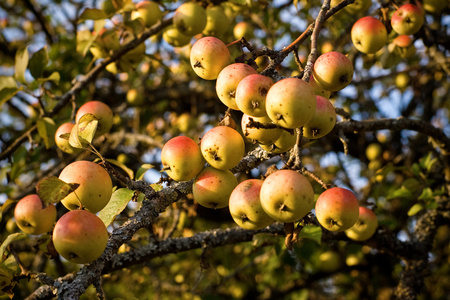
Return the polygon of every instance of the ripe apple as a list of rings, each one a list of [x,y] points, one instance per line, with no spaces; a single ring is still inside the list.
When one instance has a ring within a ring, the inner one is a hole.
[[[416,49],[414,45],[413,40],[410,35],[398,35],[392,42],[393,45],[395,45],[395,53],[399,54],[400,57],[405,58],[409,58],[415,54],[416,53]]]
[[[131,18],[134,20],[138,18],[140,18],[143,22],[144,26],[149,27],[153,26],[155,24],[161,20],[163,16],[163,13],[158,3],[154,1],[150,1],[146,0],[140,2],[136,4],[136,11],[132,11]]]
[[[235,99],[237,107],[244,113],[253,117],[262,117],[267,116],[266,109],[266,97],[269,89],[274,83],[271,78],[258,74],[251,74],[242,79],[239,83],[236,89]]]
[[[73,123],[68,122],[60,125],[56,131],[55,136],[55,143],[60,150],[66,153],[71,154],[77,154],[84,150],[80,149],[82,148],[75,148],[70,145],[69,140],[61,138],[60,136],[67,133],[71,134],[70,133],[74,125]]]
[[[205,27],[202,32],[206,36],[214,36],[219,37],[223,35],[228,29],[230,25],[230,21],[224,10],[222,6],[216,5],[217,6],[208,7],[206,8],[207,22]]]
[[[182,47],[188,45],[192,37],[191,35],[187,35],[181,32],[172,24],[165,28],[162,34],[162,38],[169,44],[174,47]]]
[[[313,116],[316,109],[316,100],[315,95],[310,85],[301,79],[295,78],[286,78],[275,83],[269,90],[266,99],[266,110],[268,115],[273,122],[278,125],[285,128],[292,129],[302,126],[309,122]]]
[[[106,247],[109,236],[106,227],[101,219],[93,213],[83,210],[73,210],[64,214],[57,222],[54,229],[52,238],[56,251],[63,257],[70,262],[80,264],[87,264],[97,259],[102,254]]]
[[[378,221],[376,216],[374,212],[366,207],[361,206],[359,209],[359,217],[355,224],[350,228],[344,231],[348,238],[357,241],[363,241],[369,239],[375,233],[378,226]]]
[[[72,210],[79,209],[80,205],[90,212],[96,213],[106,206],[110,199],[112,194],[112,181],[108,172],[99,165],[93,162],[80,160],[73,162],[65,167],[61,172],[59,176],[59,179],[67,183],[78,183],[79,185],[75,191],[67,195],[61,202],[67,209]]]
[[[448,0],[424,0],[422,1],[423,5],[423,8],[427,11],[435,14],[439,14],[440,13],[448,6],[449,2]]]
[[[228,206],[229,198],[233,190],[237,185],[238,183],[236,178],[232,172],[228,170],[221,170],[211,167],[205,167],[196,177],[192,187],[194,200],[196,200],[202,206],[216,209]]]
[[[330,231],[343,231],[353,226],[357,221],[359,214],[359,204],[355,195],[348,189],[337,187],[336,187],[325,190],[318,198],[315,207],[315,213],[318,221],[324,228]]]
[[[206,161],[215,168],[222,170],[227,170],[232,168],[240,162],[245,152],[245,144],[241,135],[233,128],[226,126],[218,126],[211,129],[205,134],[201,140],[200,145],[201,152]]]
[[[113,113],[110,107],[106,104],[100,101],[88,101],[79,108],[76,114],[76,123],[80,120],[83,115],[89,113],[95,116],[98,120],[98,126],[96,131],[95,136],[98,137],[108,132],[112,128],[113,122]]]
[[[16,221],[17,226],[24,232],[28,234],[35,235],[45,233],[51,231],[57,216],[56,207],[53,205],[49,205],[45,207],[39,196],[36,194],[32,194],[26,196],[19,201],[16,205],[14,212],[14,217]]]
[[[250,66],[246,64],[242,63],[234,63],[227,66],[221,70],[217,78],[216,85],[216,92],[220,100],[228,107],[235,110],[239,110],[235,100],[236,90],[238,85],[243,78],[252,74],[257,74],[257,71]]]
[[[387,32],[386,28],[383,23],[379,20],[371,16],[366,16],[362,18],[355,22],[351,30],[351,38],[354,45],[357,50],[363,53],[374,53],[381,49],[385,45],[387,41]]]
[[[245,21],[241,21],[236,24],[233,29],[233,34],[236,39],[239,39],[243,37],[247,39],[248,40],[253,38],[254,36],[254,30],[251,24]]]
[[[199,3],[193,2],[185,2],[178,7],[175,11],[173,18],[173,23],[178,30],[185,35],[192,36],[196,34],[201,33],[205,27],[207,22],[207,16],[206,11]]]
[[[313,74],[317,84],[322,88],[329,91],[338,91],[342,89],[348,85],[351,81],[353,76],[353,66],[351,62],[344,54],[337,52],[332,51],[323,54],[318,57],[314,65]]]
[[[275,142],[281,135],[285,130],[281,128],[277,127],[273,128],[267,128],[261,127],[261,128],[249,126],[251,120],[260,123],[264,126],[274,125],[270,118],[268,116],[260,117],[252,117],[246,114],[243,114],[241,121],[242,132],[247,139],[254,143],[265,144],[271,144]]]
[[[229,208],[231,216],[239,227],[249,230],[256,230],[264,228],[275,221],[265,213],[261,205],[260,196],[261,187],[264,181],[260,179],[247,179],[238,184],[231,194],[229,201]]]
[[[163,170],[166,171],[167,175],[174,180],[179,181],[187,181],[192,179],[203,169],[205,162],[200,151],[198,143],[186,136],[177,136],[166,142],[163,147],[161,153],[161,161],[163,166]]]
[[[191,48],[190,59],[191,66],[196,74],[200,77],[207,80],[215,80],[224,67],[230,64],[231,60],[231,55],[226,45],[219,39],[215,37],[209,36],[208,37],[204,37],[196,41]]]
[[[296,221],[304,217],[314,206],[314,191],[310,183],[307,178],[298,172],[285,169],[287,170],[278,170],[268,176],[262,185],[260,193],[261,206],[268,215],[277,221],[287,223]]]
[[[334,128],[336,121],[336,113],[335,109],[333,105],[327,98],[320,96],[316,96],[317,103],[315,112],[311,120],[307,124],[303,126],[303,134],[305,138],[312,139],[316,139],[324,136],[328,134]]]
[[[391,24],[394,31],[401,35],[411,35],[419,31],[422,26],[424,22],[424,16],[422,10],[417,6],[413,4],[404,4],[395,11],[391,18]]]
[[[331,91],[327,91],[327,90],[321,88],[317,83],[314,78],[313,74],[312,73],[309,82],[309,83],[313,90],[316,95],[324,97],[328,99],[329,99],[331,95]],[[330,52],[331,50],[330,51],[326,51],[326,52]]]
[[[293,148],[296,142],[297,138],[297,132],[294,130],[290,132],[283,129],[283,133],[281,135],[274,143],[265,145],[260,143],[260,147],[266,151],[272,153],[277,154],[286,152]],[[304,140],[303,138],[302,141]]]

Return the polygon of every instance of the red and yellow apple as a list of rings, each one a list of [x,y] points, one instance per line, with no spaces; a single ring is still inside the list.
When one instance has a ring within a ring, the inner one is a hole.
[[[196,74],[200,77],[207,80],[216,80],[219,74],[231,61],[231,56],[227,46],[219,39],[215,37],[210,36],[204,37],[196,41],[193,45],[190,52],[190,64]]]
[[[14,216],[17,226],[25,233],[33,235],[37,235],[51,231],[56,220],[57,214],[55,205],[49,205],[45,207],[43,202],[37,194],[32,194],[26,196],[20,200],[16,205],[14,212]]]
[[[313,74],[317,84],[323,89],[330,91],[338,91],[344,88],[349,85],[353,77],[353,71],[354,73],[352,62],[343,54],[335,51],[331,51],[323,54],[317,58],[314,64]]]

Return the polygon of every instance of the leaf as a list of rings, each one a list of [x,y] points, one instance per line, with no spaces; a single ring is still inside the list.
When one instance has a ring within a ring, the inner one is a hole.
[[[25,48],[21,48],[16,52],[15,61],[15,79],[24,84],[26,83],[25,78],[25,72],[27,68],[28,64],[29,56],[28,51],[28,47],[23,47]]]
[[[47,50],[47,46],[45,46],[33,54],[29,62],[29,63],[28,67],[32,76],[36,79],[40,78],[48,64],[49,60],[49,58]]]
[[[153,165],[149,164],[144,164],[143,163],[136,173],[136,180],[142,180],[146,172],[154,167]]]
[[[42,118],[37,120],[37,129],[39,134],[43,140],[46,147],[48,149],[55,144],[55,140],[54,138],[56,131],[56,125],[52,118],[46,117]]]
[[[420,211],[424,209],[423,205],[419,203],[414,204],[409,210],[407,214],[410,216],[410,217],[415,215],[420,212]]]
[[[89,114],[89,113],[84,115],[79,119],[77,129],[78,127],[78,137],[83,140],[88,141],[86,142],[91,143],[94,138],[98,125],[98,120],[93,114]]]
[[[84,149],[88,147],[89,143],[85,140],[81,138],[80,137],[78,133],[78,123],[72,127],[72,129],[69,138],[69,143],[72,147],[76,148],[80,148]]]
[[[122,169],[122,170],[126,172],[130,179],[133,179],[134,177],[134,172],[124,164],[114,159],[106,159],[106,161],[116,166],[117,166]]]
[[[431,188],[424,188],[422,191],[421,195],[418,198],[418,200],[429,201],[427,200],[432,200],[434,197],[433,192]]]
[[[4,257],[4,253],[5,253],[7,247],[13,242],[23,238],[27,236],[25,233],[15,233],[8,235],[8,236],[3,242],[0,246],[0,262],[2,263],[5,261],[6,257]]]
[[[68,195],[73,192],[78,188],[79,184],[75,183],[67,183],[61,180],[55,176],[51,176],[43,179],[38,182],[36,188],[37,193],[41,199],[45,206],[49,205],[53,203],[58,203]]]
[[[309,239],[315,242],[320,245],[321,243],[322,234],[322,230],[321,227],[317,226],[305,226],[301,231],[299,235],[299,239],[303,239],[304,238]]]
[[[20,90],[14,77],[8,76],[0,76],[0,106],[2,106],[6,101],[10,99]]]
[[[397,189],[390,194],[388,195],[387,199],[389,200],[399,198],[410,199],[414,198],[414,196],[412,192],[410,190],[403,187],[402,187],[398,189]]]
[[[154,184],[150,184],[150,186],[155,190],[153,191],[158,192],[162,190],[163,188],[163,186],[159,184],[155,183]]]
[[[41,85],[42,84],[48,81],[52,81],[53,82],[57,85],[59,85],[60,77],[60,73],[55,71],[49,76],[45,78],[39,78],[38,81]]]
[[[86,8],[81,14],[79,17],[78,22],[81,22],[87,20],[96,20],[107,19],[108,17],[106,13],[103,10],[94,8]]]
[[[122,212],[126,207],[134,195],[134,191],[124,188],[122,188],[115,191],[112,195],[110,200],[106,206],[100,211],[98,215],[105,225],[105,226],[109,226],[114,220],[116,216]]]

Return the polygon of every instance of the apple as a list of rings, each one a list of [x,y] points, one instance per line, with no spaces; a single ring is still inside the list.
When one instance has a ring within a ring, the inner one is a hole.
[[[383,150],[380,144],[373,142],[375,143],[370,143],[367,147],[365,152],[366,156],[366,157],[369,161],[373,161],[377,160],[381,157]]]
[[[404,72],[400,72],[402,73],[397,74],[395,78],[395,84],[397,88],[403,91],[404,90],[409,86],[411,79],[408,73]]]
[[[347,86],[351,82],[353,75],[353,66],[350,60],[343,54],[335,51],[331,51],[323,54],[318,57],[314,65],[313,74],[317,84],[323,89],[330,91],[338,91],[342,89]]]
[[[264,145],[265,144],[260,144],[260,147],[264,150],[271,153],[278,154],[286,152],[293,148],[296,143],[297,138],[297,134],[296,130],[289,131],[283,130],[283,131],[280,137],[273,143]],[[303,138],[302,141],[304,140]]]
[[[423,8],[427,11],[431,13],[438,14],[442,12],[448,5],[449,4],[448,0],[422,0],[423,6]]]
[[[256,230],[264,228],[274,222],[272,218],[266,214],[261,205],[260,196],[260,192],[264,181],[260,179],[247,179],[238,184],[231,194],[229,201],[229,209],[232,217],[236,224],[242,228],[249,230]]]
[[[355,224],[344,232],[347,236],[349,238],[356,241],[364,241],[372,237],[376,230],[378,226],[378,221],[376,216],[374,212],[366,207],[361,206],[359,209],[359,217]]]
[[[320,138],[328,134],[334,128],[336,121],[336,113],[335,109],[333,105],[327,98],[320,96],[316,96],[317,105],[316,106],[316,110],[311,120],[307,124],[303,126],[303,136],[309,139],[315,139]]]
[[[270,88],[266,97],[266,111],[270,119],[276,124],[284,128],[293,129],[304,125],[312,119],[316,109],[316,97],[310,85],[301,79],[295,78],[286,78],[277,82]]]
[[[144,26],[149,27],[153,26],[155,24],[161,20],[163,16],[163,12],[161,10],[160,6],[157,2],[153,1],[149,1],[145,0],[147,1],[142,1],[136,4],[136,11],[133,11],[131,15],[132,20],[139,18],[143,21]]]
[[[70,145],[69,140],[61,138],[60,136],[67,133],[71,134],[70,133],[72,129],[75,124],[68,122],[60,125],[57,129],[55,135],[55,143],[60,150],[66,153],[75,155],[78,154],[83,151],[81,148],[75,148]]]
[[[208,37],[204,37],[196,41],[193,45],[190,52],[190,64],[195,73],[200,77],[207,80],[216,80],[219,74],[231,61],[231,55],[226,45],[219,39],[215,37],[210,36]]]
[[[298,172],[293,170],[284,169],[282,170],[278,170],[272,173],[265,179],[260,192],[260,199],[262,207],[266,213],[276,221],[287,223],[293,222],[302,219],[314,206],[314,191],[310,183],[306,177]]]
[[[191,36],[202,32],[206,25],[207,21],[207,16],[206,11],[199,3],[193,2],[185,2],[178,7],[175,11],[173,18],[173,23],[176,28],[182,33],[186,35]]]
[[[266,109],[266,97],[269,89],[274,83],[272,79],[268,77],[258,74],[251,74],[242,79],[237,86],[236,90],[235,99],[237,107],[245,114],[249,115],[253,117],[262,117],[267,116]]]
[[[359,203],[354,193],[347,189],[338,187],[334,187],[328,189],[321,193],[316,202],[315,209],[315,213],[318,221],[324,228],[330,231],[343,231],[353,226],[358,219],[359,213]]]
[[[93,213],[83,210],[73,210],[64,214],[57,222],[54,228],[52,238],[55,249],[60,255],[70,262],[80,264],[87,264],[97,259],[102,254],[106,247],[109,236],[106,227],[101,219]]]
[[[270,118],[268,116],[260,117],[252,117],[246,114],[243,114],[241,121],[242,132],[247,139],[254,143],[265,144],[271,144],[275,142],[281,135],[285,130],[281,128],[277,127],[273,128],[267,128],[261,127],[261,128],[249,126],[249,125],[252,120],[262,124],[262,126],[267,126],[274,125]]]
[[[172,24],[172,25],[167,26],[164,30],[162,34],[162,38],[169,44],[174,47],[182,47],[188,45],[192,37],[191,35],[187,35],[181,32]]]
[[[383,23],[379,20],[371,16],[366,16],[362,18],[355,22],[351,30],[351,38],[354,45],[357,50],[363,53],[374,53],[381,49],[386,43],[388,37],[386,28]]]
[[[233,34],[236,39],[239,39],[243,37],[247,39],[247,40],[253,38],[254,36],[254,30],[251,24],[245,21],[241,21],[236,24],[233,29]]]
[[[208,7],[206,8],[207,22],[205,27],[202,32],[206,36],[214,36],[219,37],[223,35],[228,29],[230,25],[230,21],[224,10],[222,6],[216,5],[217,6]]]
[[[17,226],[25,233],[33,235],[37,235],[51,231],[57,216],[56,207],[53,205],[49,205],[45,207],[39,196],[36,194],[32,194],[26,196],[20,200],[16,205],[14,212],[14,217],[16,221]]]
[[[348,12],[351,15],[355,15],[364,13],[370,8],[372,4],[372,0],[355,0],[354,2],[344,7],[344,10]],[[339,2],[341,1],[336,1]]]
[[[179,181],[187,181],[192,179],[203,169],[205,162],[197,142],[186,136],[177,136],[167,141],[164,145],[161,152],[161,161],[163,166],[163,170],[166,171],[167,175],[174,180]]]
[[[144,104],[145,100],[144,94],[140,92],[137,89],[133,88],[132,88],[127,91],[126,98],[127,103],[132,106],[140,106]]]
[[[328,250],[321,253],[320,254],[318,258],[318,262],[317,266],[319,270],[323,272],[332,273],[338,271],[341,267],[342,261],[340,256],[339,253],[333,250]]]
[[[178,118],[176,120],[176,126],[180,132],[184,133],[188,133],[190,130],[195,129],[197,125],[197,121],[196,120],[190,113],[186,112],[185,112],[178,116]]]
[[[195,178],[192,188],[194,200],[196,200],[202,206],[215,209],[227,207],[231,193],[238,183],[236,178],[232,172],[228,170],[221,170],[211,167],[206,167]]]
[[[399,54],[400,57],[405,58],[409,58],[413,56],[416,52],[416,49],[414,45],[413,40],[410,35],[398,35],[392,42],[393,45],[395,45],[395,53]]]
[[[401,35],[411,35],[419,31],[422,26],[424,22],[424,16],[422,10],[416,5],[408,3],[403,5],[397,9],[394,13],[391,18],[391,25],[394,31]]]
[[[61,172],[59,176],[59,179],[67,183],[75,183],[79,184],[78,188],[73,192],[67,195],[61,202],[67,209],[72,210],[79,209],[80,206],[92,213],[96,213],[106,206],[110,199],[112,194],[112,181],[110,176],[106,170],[96,163],[89,161],[82,160],[73,162],[65,167]]]
[[[331,94],[331,92],[321,88],[317,83],[314,78],[313,74],[312,73],[309,82],[310,86],[312,87],[313,91],[316,95],[324,97],[328,99],[330,98]],[[331,51],[326,51],[328,52],[332,51],[330,50]]]
[[[216,83],[216,92],[220,100],[228,107],[235,110],[239,110],[235,100],[236,90],[238,85],[243,78],[252,74],[257,74],[257,71],[250,66],[246,64],[242,63],[234,63],[229,65],[222,69],[218,75]]]
[[[241,160],[245,152],[245,143],[241,135],[233,128],[226,126],[218,126],[211,129],[205,134],[201,140],[200,145],[201,152],[206,161],[213,167],[222,170],[227,170],[236,166]]]
[[[110,107],[106,104],[100,101],[88,101],[79,108],[76,114],[76,123],[80,120],[83,115],[89,113],[95,116],[98,120],[98,126],[96,131],[95,136],[98,137],[110,131],[112,127],[113,123],[113,113]]]

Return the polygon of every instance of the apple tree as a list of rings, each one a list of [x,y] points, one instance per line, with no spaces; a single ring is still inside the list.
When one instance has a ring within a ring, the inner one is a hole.
[[[450,40],[449,0],[202,0],[180,1],[158,0],[3,0],[0,7],[0,299],[446,299],[450,293],[450,137],[449,114]]]

